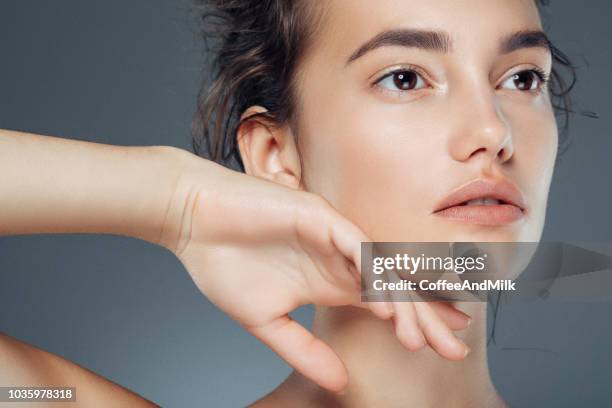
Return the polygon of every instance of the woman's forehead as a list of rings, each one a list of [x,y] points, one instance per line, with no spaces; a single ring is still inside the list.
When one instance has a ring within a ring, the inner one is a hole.
[[[394,30],[424,30],[446,33],[454,49],[473,47],[483,43],[483,39],[497,40],[517,31],[534,31],[542,29],[539,13],[534,0],[384,0],[325,0],[316,3],[320,10],[320,20],[312,44],[314,49],[325,50],[332,54],[339,56],[348,53],[348,57],[361,45],[383,32]]]

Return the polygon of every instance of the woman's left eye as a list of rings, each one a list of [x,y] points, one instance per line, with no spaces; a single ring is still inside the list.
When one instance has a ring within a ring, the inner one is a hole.
[[[404,69],[394,71],[384,76],[375,83],[377,85],[392,91],[406,91],[420,89],[426,84],[421,75],[412,70]]]
[[[514,74],[507,79],[500,85],[502,88],[523,91],[536,91],[544,86],[547,80],[546,75],[535,70],[524,70]]]

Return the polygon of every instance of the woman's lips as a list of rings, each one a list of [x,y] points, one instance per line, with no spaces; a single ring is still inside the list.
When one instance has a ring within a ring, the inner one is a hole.
[[[496,226],[505,225],[516,221],[524,217],[526,205],[522,192],[508,179],[501,179],[497,180],[485,178],[479,178],[461,186],[453,191],[437,205],[434,214],[447,218],[483,225]]]
[[[459,205],[450,207],[434,213],[437,215],[447,218],[469,222],[482,225],[499,226],[508,224],[518,220],[524,216],[523,211],[517,206],[510,204],[499,204],[497,205]]]

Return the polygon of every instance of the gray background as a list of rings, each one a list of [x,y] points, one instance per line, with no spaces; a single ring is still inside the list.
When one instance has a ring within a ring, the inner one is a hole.
[[[280,359],[212,305],[197,290],[178,261],[167,251],[138,240],[112,236],[80,235],[0,237],[0,330],[67,358],[137,392],[162,406],[201,406],[232,407],[246,405],[275,387],[290,371]],[[134,145],[163,144],[189,148],[190,122],[201,74],[202,48],[196,34],[195,18],[188,1],[152,0],[62,1],[3,0],[0,5],[0,127],[115,144]],[[489,348],[492,376],[502,395],[514,406],[539,407],[612,406],[611,344],[612,334],[610,303],[535,303],[505,305],[499,313],[497,343]],[[544,240],[603,241],[612,239],[612,222],[609,213],[612,196],[612,138],[610,134],[610,73],[612,58],[609,50],[611,6],[606,0],[592,0],[587,3],[552,0],[547,26],[552,39],[579,64],[579,83],[574,94],[582,109],[598,111],[601,119],[575,117],[571,129],[575,142],[559,163],[552,187]],[[296,313],[299,319],[309,323],[312,310],[305,308]]]

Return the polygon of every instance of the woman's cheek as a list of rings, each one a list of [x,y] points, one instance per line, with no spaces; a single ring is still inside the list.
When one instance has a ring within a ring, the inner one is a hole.
[[[423,142],[426,140],[415,133],[423,130],[423,126],[407,126],[405,116],[400,120],[393,120],[388,111],[371,110],[368,114],[352,116],[353,120],[338,133],[340,143],[337,147],[337,169],[335,205],[346,216],[361,227],[372,239],[387,240],[393,237],[407,239],[406,232],[422,218],[425,212],[423,198],[432,189],[432,181],[428,178],[437,173],[428,170],[436,167],[436,160],[443,152],[436,155],[431,150],[434,146]]]
[[[535,241],[539,240],[544,226],[549,190],[553,175],[558,144],[558,132],[555,119],[550,105],[538,105],[536,100],[533,105],[524,109],[512,111],[511,121],[515,148],[513,170],[512,174],[527,196],[530,212],[529,216],[530,227],[526,234],[525,240]]]

